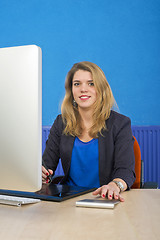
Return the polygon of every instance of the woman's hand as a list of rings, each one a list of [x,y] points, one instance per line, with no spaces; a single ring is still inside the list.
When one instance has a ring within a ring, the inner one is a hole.
[[[49,175],[52,175],[53,173],[54,172],[50,169],[47,170],[49,171],[46,170],[44,166],[42,166],[42,182],[45,183],[49,183]]]
[[[110,200],[114,199],[119,200],[122,202],[124,202],[124,198],[120,195],[120,190],[118,186],[113,182],[111,182],[107,185],[104,185],[101,187],[97,189],[91,194],[96,195],[100,194],[102,198],[108,197],[109,201]]]

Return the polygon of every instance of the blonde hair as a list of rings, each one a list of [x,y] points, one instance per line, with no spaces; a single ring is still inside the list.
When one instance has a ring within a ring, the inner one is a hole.
[[[74,100],[72,92],[72,80],[74,75],[78,70],[82,70],[90,72],[92,75],[93,81],[97,94],[97,99],[95,103],[94,104],[94,110],[92,118],[93,118],[93,124],[89,131],[89,135],[94,138],[98,137],[98,133],[102,134],[102,130],[107,128],[106,127],[105,121],[109,118],[111,110],[115,102],[112,92],[112,91],[108,83],[104,73],[96,64],[90,62],[84,61],[85,62],[81,62],[74,64],[70,71],[68,72],[65,83],[65,88],[66,92],[61,108],[63,122],[64,122],[66,126],[64,130],[64,134],[67,135],[69,134],[73,136],[80,136],[82,132],[82,128],[80,124],[81,122],[80,113],[79,115],[78,109],[73,102]]]

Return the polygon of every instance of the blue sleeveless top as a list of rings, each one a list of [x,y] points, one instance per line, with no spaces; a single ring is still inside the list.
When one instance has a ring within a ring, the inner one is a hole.
[[[78,186],[96,188],[100,187],[99,178],[99,160],[98,143],[98,139],[92,139],[91,141],[87,142],[82,142],[77,136],[75,139],[73,148],[70,168],[69,175],[67,182],[68,185]]]

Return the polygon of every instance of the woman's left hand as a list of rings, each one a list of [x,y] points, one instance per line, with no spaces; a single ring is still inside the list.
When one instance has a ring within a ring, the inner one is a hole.
[[[124,198],[120,195],[120,190],[117,185],[113,182],[111,182],[107,185],[104,185],[101,187],[97,189],[91,194],[96,195],[100,194],[102,198],[108,197],[109,201],[110,200],[114,199],[119,200],[122,202],[124,202]]]

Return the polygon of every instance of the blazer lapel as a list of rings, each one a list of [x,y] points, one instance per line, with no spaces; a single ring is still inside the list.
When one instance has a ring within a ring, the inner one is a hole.
[[[65,175],[67,175],[69,171],[72,154],[72,151],[74,143],[75,137],[71,136],[62,135],[61,142],[61,158],[64,171]]]
[[[103,136],[100,135],[99,138],[99,173],[100,185],[108,184],[109,180],[110,182],[111,171],[113,167],[113,149],[111,137],[110,131],[106,131],[108,130],[104,131],[103,132]]]

